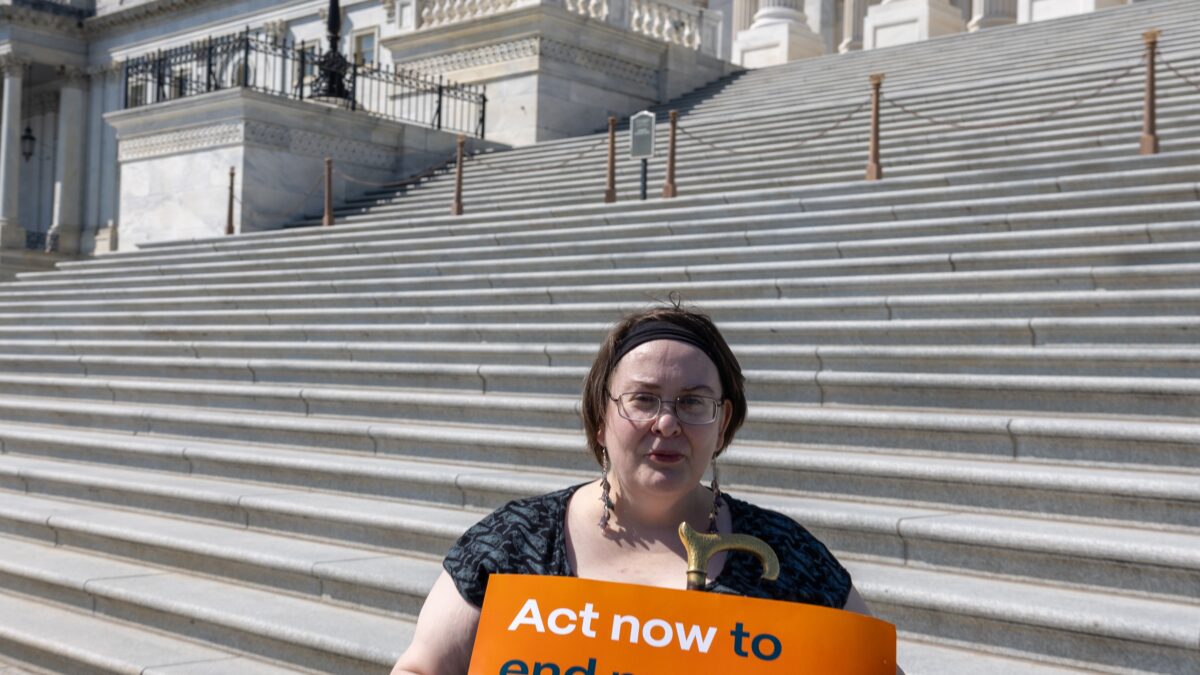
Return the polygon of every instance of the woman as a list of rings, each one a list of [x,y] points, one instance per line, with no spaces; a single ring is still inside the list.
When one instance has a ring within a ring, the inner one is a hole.
[[[511,502],[468,530],[446,557],[443,571],[422,608],[412,644],[396,665],[392,675],[461,675],[467,671],[488,575],[493,572],[560,575],[671,588],[686,586],[686,555],[676,531],[685,519],[698,531],[743,532],[766,540],[779,555],[783,572],[775,583],[759,581],[760,563],[747,553],[719,554],[708,564],[709,590],[823,605],[869,614],[866,604],[852,586],[850,576],[824,546],[790,518],[721,494],[714,460],[727,448],[745,417],[744,377],[728,345],[707,316],[674,305],[629,314],[611,330],[600,349],[583,388],[583,415],[588,444],[603,472],[597,480],[544,496]],[[712,467],[711,488],[701,485],[702,476]]]

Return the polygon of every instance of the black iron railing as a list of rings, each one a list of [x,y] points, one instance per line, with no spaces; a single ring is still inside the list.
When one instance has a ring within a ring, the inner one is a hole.
[[[323,54],[316,45],[301,46],[245,32],[201,41],[127,60],[124,65],[124,108],[129,109],[225,89],[242,87],[297,100],[313,100],[340,105],[370,115],[483,137],[486,107],[484,87],[452,83],[442,78],[403,69],[352,64],[346,77],[347,91],[344,98],[314,97],[314,85],[320,80]]]
[[[95,15],[95,7],[79,6],[69,0],[13,0],[12,5],[25,7],[39,11],[76,18],[81,20]]]

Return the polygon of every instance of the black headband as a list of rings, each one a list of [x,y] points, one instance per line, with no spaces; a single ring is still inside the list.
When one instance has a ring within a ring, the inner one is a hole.
[[[651,341],[667,339],[686,343],[695,346],[706,354],[714,364],[719,362],[713,345],[689,329],[673,322],[658,320],[642,322],[633,328],[616,344],[614,358],[612,362],[614,366],[628,353],[639,346]]]

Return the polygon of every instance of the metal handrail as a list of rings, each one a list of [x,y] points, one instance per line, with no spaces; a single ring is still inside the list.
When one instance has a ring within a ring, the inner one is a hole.
[[[449,82],[440,77],[401,68],[355,64],[347,74],[347,98],[336,101],[314,96],[314,87],[321,74],[323,52],[315,45],[299,45],[246,32],[211,38],[129,59],[124,64],[124,108],[131,109],[230,88],[244,88],[296,100],[316,100],[340,104],[351,110],[378,117],[483,137],[486,103],[484,87]]]

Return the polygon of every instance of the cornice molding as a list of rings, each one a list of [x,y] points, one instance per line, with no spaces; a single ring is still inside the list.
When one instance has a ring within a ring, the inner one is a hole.
[[[655,69],[607,54],[538,36],[515,40],[461,50],[405,62],[403,66],[427,73],[437,74],[506,62],[532,57],[539,57],[581,67],[646,86],[656,86],[658,77]]]
[[[84,23],[76,18],[32,9],[27,7],[12,5],[0,5],[0,21],[5,20],[15,24],[44,29],[48,28],[73,37],[84,37]]]
[[[324,133],[293,129],[283,125],[254,121],[235,121],[151,134],[119,141],[118,159],[122,162],[141,160],[225,146],[244,145],[257,145],[315,157],[332,157],[337,161],[385,170],[394,170],[395,149],[388,146],[346,139]]]
[[[77,67],[64,65],[57,67],[56,72],[58,77],[62,82],[64,86],[76,86],[74,87],[86,86],[90,78],[90,73],[83,69]]]
[[[89,18],[84,21],[85,30],[89,32],[97,32],[154,18],[182,10],[218,3],[223,0],[156,0],[122,9],[121,10]]]
[[[0,74],[7,76],[14,76],[24,77],[31,63],[30,59],[18,56],[12,53],[0,54]]]

